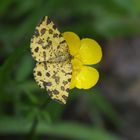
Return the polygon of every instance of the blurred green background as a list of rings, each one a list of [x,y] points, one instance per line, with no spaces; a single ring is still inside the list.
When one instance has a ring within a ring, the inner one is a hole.
[[[140,31],[140,0],[85,0],[29,0],[1,0],[0,3],[0,140],[21,140],[19,139],[48,140],[140,140],[140,87]],[[46,92],[46,91],[39,88],[34,80],[32,72],[35,64],[30,52],[30,39],[39,20],[47,14],[58,26],[61,32],[68,31],[72,31],[76,33],[82,38],[88,37],[97,40],[103,49],[103,58],[101,63],[96,65],[100,72],[100,80],[96,86],[88,90],[82,90],[74,89],[70,91],[70,95],[66,105],[61,105],[53,101],[50,101]]]

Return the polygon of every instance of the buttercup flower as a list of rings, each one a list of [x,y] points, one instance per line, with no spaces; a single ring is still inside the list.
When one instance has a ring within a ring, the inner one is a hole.
[[[72,32],[64,32],[63,35],[69,47],[70,53],[74,58],[72,60],[72,66],[73,66],[71,83],[70,87],[71,89],[75,87],[81,89],[88,89],[95,85],[97,82],[99,78],[99,74],[98,71],[90,66],[89,65],[97,64],[101,59],[102,57],[102,51],[100,45],[94,40],[89,38],[85,38],[81,40],[80,40],[79,36]]]

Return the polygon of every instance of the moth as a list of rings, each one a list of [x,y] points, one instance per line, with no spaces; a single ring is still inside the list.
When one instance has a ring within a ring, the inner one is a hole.
[[[36,63],[33,74],[35,79],[37,83],[42,89],[46,89],[49,96],[54,100],[60,102],[58,103],[66,104],[66,101],[69,93],[67,92],[69,91],[72,74],[72,69],[71,56],[69,50],[69,48],[66,42],[66,41],[53,22],[47,17],[49,16],[45,16],[36,27],[33,35],[31,39],[31,45],[30,45],[32,57],[35,59]]]

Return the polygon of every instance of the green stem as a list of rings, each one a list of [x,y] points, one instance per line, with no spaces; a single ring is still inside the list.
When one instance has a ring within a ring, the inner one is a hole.
[[[35,140],[35,138],[36,134],[35,136],[37,127],[39,121],[36,115],[33,121],[32,126],[29,133],[27,137],[27,140]]]
[[[37,116],[35,116],[33,122],[29,133],[26,140],[35,140],[36,138],[36,132],[39,121]],[[42,110],[47,107],[48,103],[49,104],[51,100],[50,97],[47,101],[46,99],[45,102],[39,106],[39,109]]]

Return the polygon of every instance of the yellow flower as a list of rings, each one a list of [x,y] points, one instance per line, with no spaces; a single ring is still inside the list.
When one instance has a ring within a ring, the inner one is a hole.
[[[81,89],[88,89],[95,85],[97,82],[99,78],[99,74],[97,70],[96,69],[89,66],[88,65],[96,64],[97,63],[101,60],[102,56],[102,51],[100,46],[96,41],[89,38],[85,38],[81,40],[80,40],[79,36],[72,32],[64,32],[63,35],[69,47],[70,53],[74,58],[72,60],[72,64],[73,68],[72,73],[72,78],[70,87],[71,89],[75,87]]]

